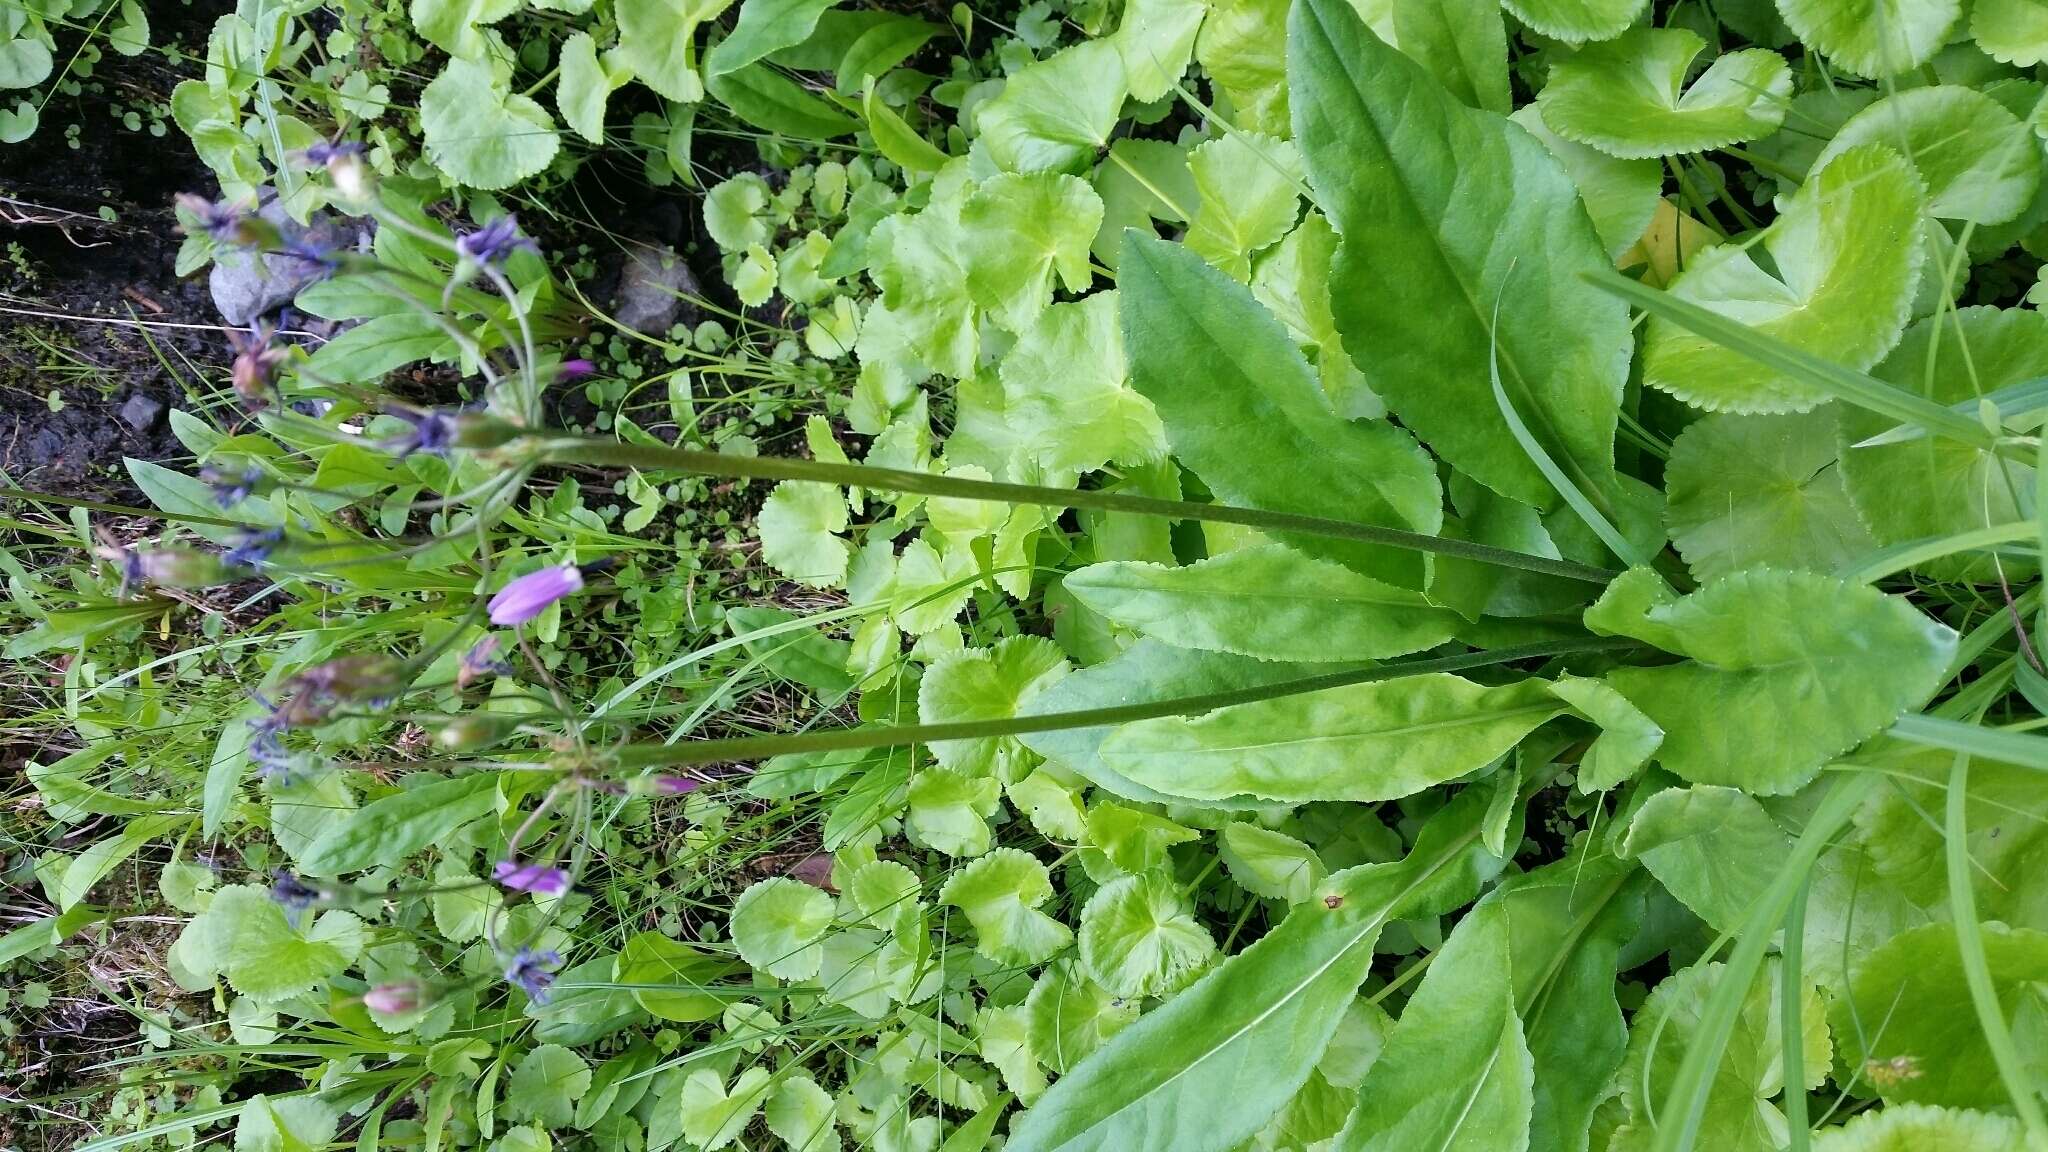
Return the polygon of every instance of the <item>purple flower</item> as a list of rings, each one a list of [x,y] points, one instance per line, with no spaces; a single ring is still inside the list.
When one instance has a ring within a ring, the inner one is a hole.
[[[241,227],[245,220],[245,214],[240,208],[224,201],[216,202],[194,194],[182,193],[175,198],[177,206],[194,220],[194,227],[211,237],[218,244],[238,244]]]
[[[320,141],[305,149],[301,155],[308,164],[316,166],[327,166],[342,158],[360,156],[365,150],[361,143],[353,141],[338,141],[334,142]]]
[[[257,321],[246,338],[234,331],[228,335],[237,352],[231,368],[231,381],[235,390],[245,403],[253,408],[267,404],[276,392],[276,381],[279,369],[289,356],[290,348],[275,341],[276,329],[265,321]]]
[[[665,776],[656,776],[654,786],[658,794],[671,796],[688,794],[700,787],[700,782],[693,777]]]
[[[475,643],[461,658],[457,674],[458,687],[464,690],[476,682],[489,676],[502,675],[510,672],[510,665],[496,657],[502,644],[497,636],[489,635]]]
[[[523,990],[535,1004],[544,1005],[549,1001],[549,989],[554,981],[553,971],[560,965],[560,956],[551,950],[537,952],[529,948],[520,948],[503,971],[506,981]]]
[[[237,532],[230,547],[221,556],[222,561],[231,567],[255,570],[268,562],[270,552],[283,539],[284,533],[280,527],[260,530],[242,529]]]
[[[264,472],[252,466],[238,474],[226,473],[209,466],[201,469],[198,478],[211,489],[215,504],[224,511],[230,509],[251,495],[264,478]]]
[[[593,362],[584,358],[576,358],[564,361],[558,366],[558,380],[565,382],[578,380],[592,375],[597,371]]]
[[[551,604],[582,589],[583,581],[581,572],[573,565],[546,568],[515,579],[493,596],[489,602],[489,619],[494,625],[509,626],[531,621]]]
[[[500,884],[509,890],[527,892],[537,896],[558,896],[570,888],[570,878],[565,870],[534,863],[520,864],[512,860],[501,860],[495,863],[494,875]]]
[[[410,429],[383,446],[403,458],[418,452],[437,456],[445,455],[454,444],[457,433],[457,412],[438,410],[428,410],[420,412],[398,410],[392,413],[412,425]]]
[[[459,237],[456,242],[457,253],[465,260],[480,266],[492,267],[501,263],[513,253],[520,250],[538,251],[536,243],[520,234],[516,217],[509,213],[495,218],[478,228]]]
[[[288,870],[281,869],[276,872],[270,896],[282,908],[289,922],[296,928],[303,913],[324,896],[320,890],[307,884]]]

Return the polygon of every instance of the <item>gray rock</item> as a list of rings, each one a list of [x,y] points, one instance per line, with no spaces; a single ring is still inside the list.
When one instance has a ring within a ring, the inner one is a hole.
[[[152,427],[164,412],[164,405],[141,391],[130,395],[121,408],[119,414],[122,420],[137,432],[145,431]]]
[[[228,325],[244,328],[263,315],[290,303],[302,289],[328,276],[328,269],[317,262],[279,252],[260,254],[223,252],[210,272],[209,287],[215,305]],[[343,224],[325,212],[315,212],[308,227],[291,220],[268,189],[261,194],[267,198],[258,214],[279,229],[287,246],[302,245],[310,249],[328,250],[347,245],[354,237]]]
[[[630,243],[614,308],[614,316],[621,324],[648,335],[663,336],[676,322],[685,301],[679,297],[700,295],[700,286],[692,271],[671,246]]]

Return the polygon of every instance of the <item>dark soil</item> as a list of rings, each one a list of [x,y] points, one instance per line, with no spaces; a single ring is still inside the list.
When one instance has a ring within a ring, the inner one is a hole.
[[[215,390],[199,379],[231,356],[201,275],[182,282],[172,272],[179,242],[170,200],[180,191],[210,192],[214,181],[172,124],[161,137],[122,128],[110,108],[167,103],[172,87],[201,68],[189,55],[160,50],[172,45],[200,53],[213,20],[233,7],[222,0],[198,0],[188,5],[153,6],[153,49],[135,59],[106,52],[84,93],[52,99],[37,134],[22,144],[0,147],[0,332],[0,472],[20,487],[68,495],[132,501],[136,495],[120,463],[123,455],[161,461],[183,453],[164,421],[170,407],[195,408]],[[53,413],[48,397],[55,390],[62,408]],[[81,126],[67,138],[66,124]]]

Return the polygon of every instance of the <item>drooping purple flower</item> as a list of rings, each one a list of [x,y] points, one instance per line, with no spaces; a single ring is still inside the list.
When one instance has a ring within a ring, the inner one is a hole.
[[[477,229],[463,235],[456,240],[457,253],[465,260],[480,266],[496,267],[518,250],[538,251],[537,245],[530,239],[520,234],[516,217],[508,212],[493,219]]]
[[[259,319],[246,337],[237,332],[230,332],[229,337],[237,352],[231,368],[231,382],[238,396],[251,408],[263,407],[275,396],[278,370],[290,355],[290,347],[276,342],[276,327]]]
[[[364,145],[355,141],[337,141],[331,142],[322,140],[308,147],[300,154],[306,163],[315,166],[327,166],[340,159],[362,155],[365,150]]]
[[[211,489],[215,504],[222,510],[230,509],[251,495],[264,478],[264,473],[253,465],[239,473],[224,472],[211,466],[201,468],[198,478]]]
[[[321,890],[307,884],[289,870],[281,869],[275,873],[270,896],[282,908],[289,922],[296,928],[302,915],[324,896]]]
[[[595,374],[596,368],[593,362],[585,358],[574,358],[562,362],[558,368],[558,379],[563,382],[570,382],[582,379]]]
[[[242,209],[225,201],[214,201],[189,193],[180,193],[175,198],[177,206],[195,221],[193,226],[220,244],[234,244],[238,242],[241,227],[247,217]]]
[[[284,536],[282,528],[263,529],[240,529],[233,538],[231,545],[221,556],[222,561],[231,567],[255,571],[267,563],[271,552]]]
[[[535,863],[521,864],[510,859],[497,861],[494,867],[494,875],[498,882],[508,890],[525,892],[538,896],[558,896],[570,888],[570,878],[565,870]]]
[[[696,790],[702,784],[699,780],[688,777],[662,775],[655,777],[655,789],[658,794],[672,796],[687,794]]]
[[[551,950],[538,951],[528,948],[521,948],[513,956],[503,971],[507,982],[523,990],[535,1004],[545,1005],[550,999],[549,989],[555,978],[553,972],[561,963],[559,955]]]
[[[551,604],[582,589],[583,579],[580,570],[573,566],[554,566],[514,579],[489,600],[489,619],[494,625],[507,626],[522,624],[535,618]]]
[[[391,413],[411,424],[410,428],[399,436],[385,443],[384,447],[402,458],[418,453],[440,456],[446,454],[454,444],[457,436],[459,412],[435,409],[412,411],[400,409]]]
[[[457,672],[458,687],[464,689],[487,677],[509,673],[510,665],[497,657],[502,642],[496,635],[487,635],[472,646],[462,657]]]

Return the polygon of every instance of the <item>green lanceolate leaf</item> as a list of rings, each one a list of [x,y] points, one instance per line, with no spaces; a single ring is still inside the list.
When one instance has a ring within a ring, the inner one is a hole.
[[[1607,257],[1568,175],[1544,147],[1500,116],[1458,105],[1422,68],[1375,38],[1343,0],[1299,0],[1290,19],[1289,66],[1295,129],[1321,206],[1344,238],[1332,266],[1333,311],[1352,359],[1402,422],[1456,468],[1500,493],[1542,508],[1555,507],[1560,497],[1493,413],[1490,377],[1496,334],[1500,377],[1515,409],[1570,479],[1597,502],[1614,503],[1613,440],[1628,357],[1626,312],[1575,279],[1575,272],[1607,267]]]
[[[1174,454],[1222,500],[1277,511],[1307,511],[1433,535],[1441,524],[1442,502],[1434,467],[1409,434],[1387,424],[1346,421],[1333,412],[1304,359],[1278,322],[1246,290],[1181,246],[1129,232],[1123,248],[1119,287],[1133,386],[1154,404]],[[1423,566],[1415,556],[1397,556],[1383,549],[1274,533],[1298,549],[1405,587],[1422,587]]]
[[[1937,922],[1901,933],[1865,956],[1852,977],[1848,996],[1837,1004],[1833,1019],[1851,1065],[1865,1070],[1865,1082],[1887,1100],[1975,1108],[2006,1108],[2010,1104],[1991,1050],[1978,1025],[1960,959],[1954,924]],[[2048,978],[2048,933],[1989,922],[1977,924],[1997,1001],[2013,1030],[2014,1044],[2038,1069],[2048,1034],[2039,1012],[2039,985]]]
[[[1611,41],[1590,45],[1556,63],[1538,101],[1545,122],[1560,135],[1622,158],[1643,158],[1705,151],[1769,135],[1783,120],[1792,89],[1791,68],[1779,54],[1765,49],[1746,49],[1719,55],[1688,87],[1683,84],[1690,65],[1707,43],[1690,29],[1640,27]]]
[[[1313,559],[1275,543],[1231,551],[1184,568],[1133,562],[1100,563],[1069,574],[1064,584],[1082,603],[1116,623],[1173,645],[1276,660],[1317,661],[1384,658],[1432,648],[1453,636],[1458,618],[1447,610],[1433,607],[1418,593],[1387,585],[1334,563]]]
[[[744,976],[746,970],[728,958],[707,953],[657,932],[643,932],[630,939],[615,959],[614,980],[621,985],[632,985],[631,996],[645,1011],[662,1020],[691,1023],[718,1018],[732,997],[706,989]]]
[[[705,82],[711,94],[741,119],[768,131],[803,140],[827,140],[855,133],[861,123],[832,103],[813,94],[764,63],[754,63],[731,72],[714,74]]]
[[[1488,0],[1376,0],[1359,8],[1375,33],[1426,68],[1449,93],[1468,106],[1504,114],[1511,110],[1506,32],[1499,5]]]
[[[1894,545],[1928,537],[1943,537],[2020,520],[2032,514],[2034,468],[1946,438],[1864,446],[1858,444],[1890,428],[1888,419],[1862,410],[1845,410],[1841,416],[1841,475],[1856,511],[1879,544]],[[2048,315],[2032,310],[1973,307],[1924,320],[1909,329],[1896,350],[1872,372],[1876,378],[1940,404],[1970,401],[2005,387],[2048,375]],[[1996,574],[1988,557],[1959,557],[1925,564],[1926,572],[1943,578],[1992,579]],[[2023,575],[2032,567],[2027,561],[2008,561],[2008,574]]]
[[[746,0],[741,5],[737,21],[731,33],[711,51],[705,62],[705,71],[713,76],[737,70],[775,52],[801,43],[809,36],[823,13],[837,4],[840,0]]]
[[[495,812],[499,801],[496,774],[482,773],[428,782],[376,800],[322,834],[300,857],[301,870],[315,876],[329,876],[382,864],[391,865],[440,840],[464,824]]]
[[[1840,405],[1827,405],[1810,413],[1766,416],[1710,415],[1687,426],[1674,442],[1666,467],[1666,514],[1672,541],[1696,578],[1706,582],[1755,565],[1834,572],[1876,547],[1852,505],[1832,436]]]
[[[1528,1147],[1585,1152],[1592,1118],[1625,1054],[1628,1032],[1616,994],[1615,976],[1621,949],[1635,936],[1643,921],[1649,880],[1642,872],[1604,853],[1587,853],[1599,838],[1588,836],[1568,857],[1520,877],[1508,878],[1488,901],[1499,906],[1507,923],[1515,1001],[1535,1070]]]
[[[1150,638],[1140,640],[1112,660],[1074,672],[1024,703],[1020,715],[1037,715],[1123,705],[1253,687],[1313,674],[1307,667],[1226,654],[1187,650]],[[1096,785],[1124,799],[1148,803],[1171,803],[1173,798],[1125,777],[1101,758],[1100,747],[1116,728],[1106,725],[1030,733],[1018,737],[1021,743],[1054,764],[1077,773]],[[1261,807],[1260,802],[1243,796],[1233,807]]]
[[[1331,876],[1277,928],[1126,1029],[1060,1081],[1012,1128],[1011,1152],[1222,1152],[1237,1147],[1289,1101],[1314,1069],[1370,966],[1373,943],[1389,920],[1464,902],[1500,864],[1477,845],[1483,797],[1474,792],[1453,802],[1425,827],[1409,857],[1397,864],[1367,865]]]
[[[1466,916],[1436,956],[1359,1089],[1359,1104],[1335,1144],[1343,1152],[1398,1152],[1418,1148],[1455,1148],[1477,1152],[1521,1152],[1529,1146],[1535,1068],[1516,1007],[1510,922],[1501,902],[1488,899]]]
[[[1721,579],[1681,598],[1650,570],[1635,570],[1618,579],[1585,614],[1586,626],[1600,633],[1632,636],[1690,659],[1664,667],[1615,669],[1604,678],[1665,730],[1657,759],[1674,773],[1696,783],[1724,785],[1759,794],[1787,793],[1806,783],[1827,760],[1875,734],[1904,712],[1925,702],[1943,682],[1957,641],[1953,631],[1916,611],[1906,601],[1858,584],[1819,574],[1753,569]]]
[[[1173,717],[1141,721],[1120,728],[1104,742],[1099,753],[1107,766],[1151,789],[1183,800],[1206,801],[1248,795],[1271,802],[1293,804],[1319,800],[1380,801],[1408,795],[1483,767],[1564,708],[1540,680],[1489,688],[1453,675],[1439,674],[1347,687],[1220,709],[1197,718]]]
[[[1868,145],[1841,154],[1794,192],[1775,222],[1763,233],[1761,243],[1777,270],[1769,273],[1751,256],[1749,243],[1728,243],[1695,254],[1668,290],[1673,295],[1743,323],[1762,335],[1860,372],[1879,360],[1895,344],[1906,320],[1925,253],[1917,228],[1922,202],[1920,183],[1905,159],[1886,146]],[[1830,397],[1820,389],[1655,315],[1648,323],[1643,373],[1645,382],[1707,410],[1747,413],[1790,412],[1812,409]]]

